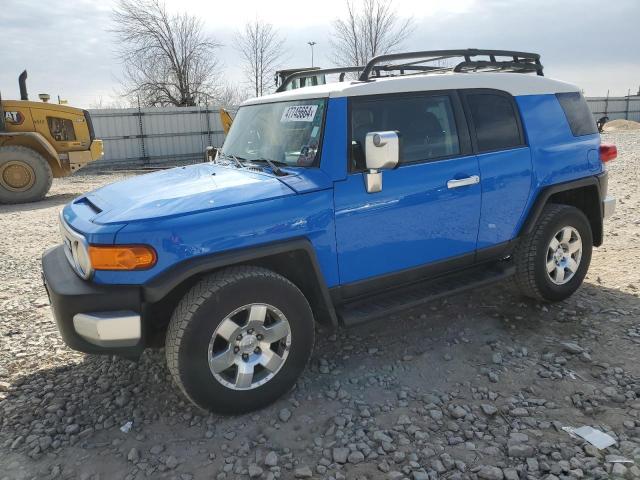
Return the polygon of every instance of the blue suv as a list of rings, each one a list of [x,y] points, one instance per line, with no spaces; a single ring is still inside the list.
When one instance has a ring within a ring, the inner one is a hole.
[[[77,198],[66,206],[59,217],[63,244],[43,253],[43,273],[57,325],[66,343],[75,350],[136,358],[145,347],[165,347],[168,368],[186,397],[202,408],[233,414],[265,406],[289,390],[307,364],[314,344],[314,322],[343,327],[382,317],[445,295],[511,278],[525,295],[541,301],[562,301],[580,287],[589,266],[593,247],[603,243],[603,219],[612,214],[616,201],[607,195],[606,162],[617,156],[615,146],[602,144],[594,121],[578,87],[543,77],[539,55],[520,52],[480,50],[397,53],[374,58],[368,65],[312,72],[341,75],[341,82],[288,90],[286,86],[306,72],[293,72],[280,87],[281,92],[247,101],[239,109],[224,144],[212,162],[156,172],[109,185]]]

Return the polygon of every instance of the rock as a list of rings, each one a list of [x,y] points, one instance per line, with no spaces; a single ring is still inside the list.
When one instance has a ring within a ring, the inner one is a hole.
[[[54,440],[50,437],[52,436],[45,435],[47,436],[43,436],[38,439],[38,443],[41,451],[45,451],[46,450],[52,445],[53,441]]]
[[[496,414],[498,410],[495,406],[488,404],[482,404],[481,407],[482,410],[485,415],[492,416]]]
[[[562,342],[561,344],[565,352],[573,354],[579,354],[583,352],[584,350],[581,346],[574,342]]]
[[[408,415],[400,415],[397,422],[398,425],[411,425],[412,423]]]
[[[340,464],[344,464],[347,463],[348,457],[350,452],[349,448],[334,448],[332,453],[333,459],[333,461]]]
[[[260,477],[263,473],[263,469],[262,468],[255,464],[250,464],[248,468],[248,473],[250,478],[256,478]]]
[[[506,468],[503,470],[504,478],[506,480],[519,480],[519,478],[518,471],[514,468]]]
[[[539,470],[539,466],[538,462],[536,458],[527,458],[526,462],[527,464],[527,470],[530,472],[536,472]]]
[[[307,466],[302,466],[297,468],[296,468],[294,472],[294,477],[297,478],[311,478],[313,474],[311,469]]]
[[[499,380],[499,376],[494,372],[489,372],[488,375],[489,380],[493,383],[497,383]]]
[[[279,420],[285,423],[290,419],[292,415],[291,411],[287,408],[282,408],[279,413]]]
[[[515,443],[517,444],[512,443],[508,445],[508,457],[528,458],[534,456],[534,450],[532,446],[525,444]]]
[[[492,361],[494,364],[498,364],[498,365],[503,363],[503,358],[501,353],[499,352],[495,352],[492,357]]]
[[[524,443],[528,442],[529,438],[526,434],[518,432],[512,432],[509,437],[509,442],[512,443]]]
[[[353,451],[355,452],[351,452],[348,456],[348,462],[353,464],[357,464],[363,462],[365,457],[360,451]]]
[[[618,477],[622,478],[626,476],[627,474],[627,468],[624,464],[620,463],[615,463],[613,466],[612,470],[612,474],[614,477]]]
[[[444,465],[440,459],[435,459],[431,461],[431,467],[439,474],[441,474],[447,471],[447,470]]]
[[[178,465],[178,461],[176,457],[172,455],[171,455],[167,457],[165,461],[165,466],[170,469],[173,469],[177,467]]]
[[[518,407],[519,408],[515,408],[509,412],[511,416],[517,417],[521,417],[528,416],[529,414],[528,410],[526,408]]]
[[[77,424],[70,424],[72,425],[68,425],[65,429],[65,433],[68,434],[74,434],[79,432],[80,428],[81,427]]]
[[[150,448],[150,453],[154,455],[158,455],[164,451],[164,445],[157,444],[159,445],[155,445]]]
[[[373,439],[379,442],[383,442],[392,443],[393,439],[389,436],[384,433],[384,432],[378,430],[376,431],[375,431],[373,435]]]
[[[449,407],[449,412],[450,414],[453,418],[458,419],[465,417],[467,414],[466,410],[459,406]]]
[[[133,463],[137,463],[139,461],[140,457],[140,456],[139,452],[137,448],[134,447],[129,450],[127,457],[127,460]]]
[[[278,464],[278,456],[275,451],[270,451],[266,456],[264,462],[265,465],[269,467],[277,466]]]
[[[482,466],[477,473],[478,477],[485,480],[502,480],[504,477],[503,472],[500,468],[493,466]]]

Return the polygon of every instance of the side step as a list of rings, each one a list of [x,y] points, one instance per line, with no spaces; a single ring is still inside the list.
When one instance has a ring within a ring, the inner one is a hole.
[[[509,263],[502,262],[491,265],[486,264],[469,268],[445,275],[420,281],[406,286],[394,288],[383,292],[348,302],[337,309],[338,316],[342,319],[345,326],[353,326],[364,322],[412,308],[442,297],[459,293],[466,290],[484,286],[501,281],[515,274],[515,266]]]

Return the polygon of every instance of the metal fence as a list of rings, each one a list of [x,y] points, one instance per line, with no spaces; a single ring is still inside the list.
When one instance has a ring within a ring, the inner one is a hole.
[[[219,116],[219,109],[211,106],[201,107],[165,107],[121,109],[108,109],[90,110],[96,136],[104,142],[104,157],[91,165],[91,170],[108,168],[155,167],[199,162],[203,160],[206,146],[220,147],[224,140],[224,133]]]
[[[596,120],[605,116],[609,117],[609,120],[622,119],[640,121],[640,96],[627,96],[625,97],[592,97],[586,98],[588,104]]]
[[[203,160],[206,146],[220,147],[225,137],[219,116],[219,108],[212,106],[200,107],[162,107],[134,109],[102,109],[90,111],[97,138],[103,139],[105,155],[102,159],[90,165],[89,170],[121,168],[160,167],[199,162]],[[640,121],[640,96],[628,97],[595,97],[587,98],[588,104],[596,120],[607,115],[610,120],[622,118],[631,120]]]

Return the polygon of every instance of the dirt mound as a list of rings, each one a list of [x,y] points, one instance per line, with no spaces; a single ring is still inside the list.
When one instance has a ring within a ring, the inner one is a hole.
[[[621,131],[628,130],[640,130],[640,122],[622,119],[617,119],[608,122],[605,124],[604,129],[605,132]]]

